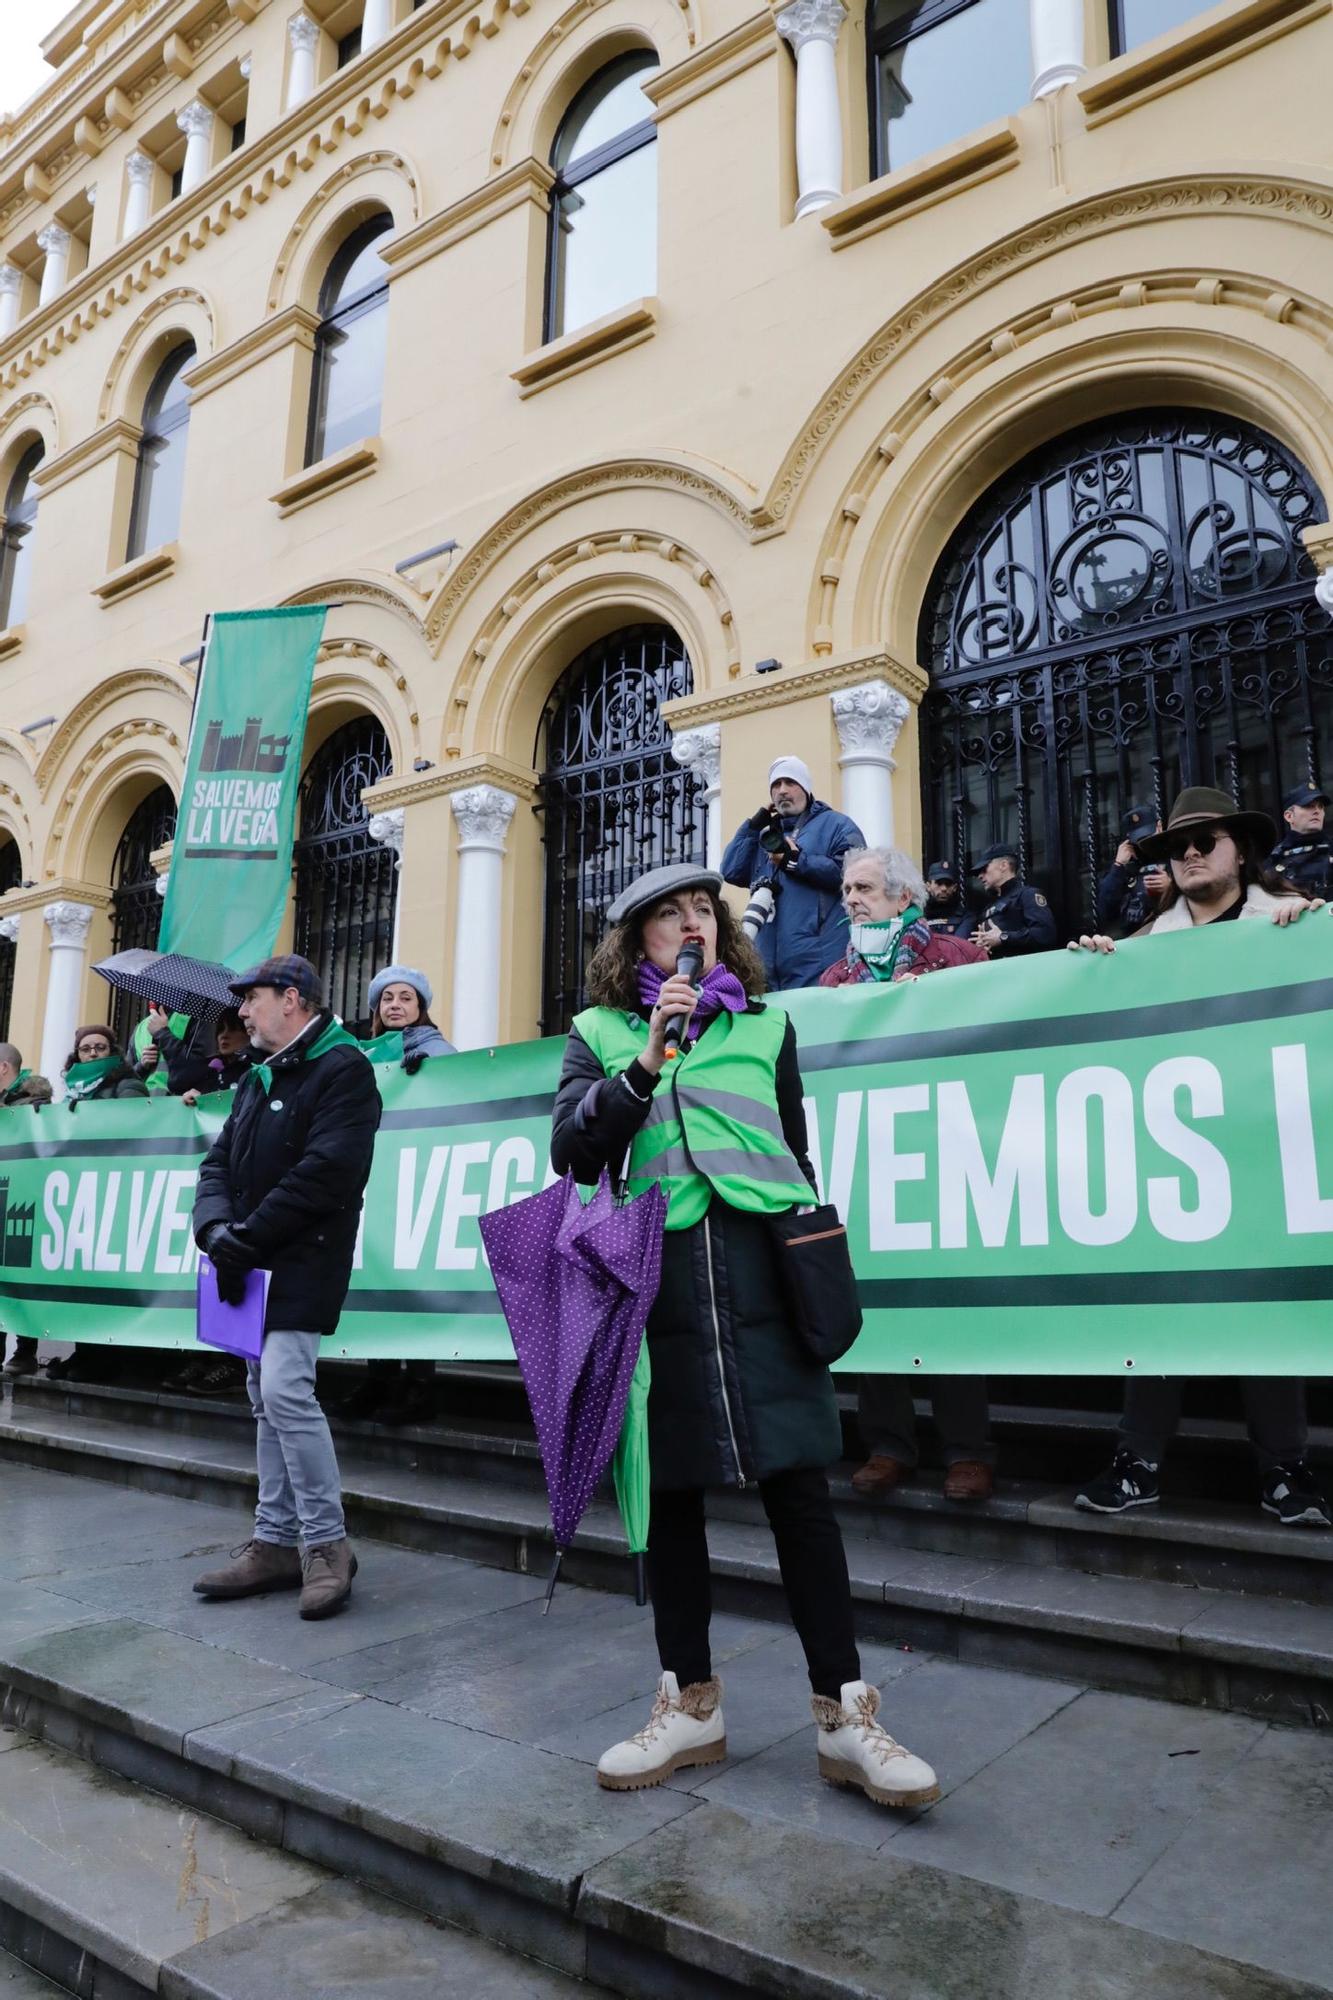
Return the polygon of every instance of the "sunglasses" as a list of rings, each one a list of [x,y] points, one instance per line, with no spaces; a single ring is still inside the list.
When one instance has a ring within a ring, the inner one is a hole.
[[[1171,861],[1180,863],[1191,849],[1205,858],[1211,854],[1221,838],[1230,838],[1225,827],[1219,827],[1214,830],[1202,830],[1188,834],[1183,834],[1167,841],[1167,852]]]

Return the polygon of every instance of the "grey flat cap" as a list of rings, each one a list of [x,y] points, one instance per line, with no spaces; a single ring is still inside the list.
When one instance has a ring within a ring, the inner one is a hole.
[[[613,924],[622,922],[648,906],[679,890],[690,887],[704,887],[716,894],[721,892],[723,884],[720,873],[702,866],[680,863],[657,868],[639,877],[625,888],[614,900],[607,911],[608,921]]]

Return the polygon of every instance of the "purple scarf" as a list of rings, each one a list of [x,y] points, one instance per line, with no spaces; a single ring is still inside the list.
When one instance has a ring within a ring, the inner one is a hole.
[[[707,972],[699,986],[699,1001],[691,1020],[692,1026],[703,1023],[721,1010],[737,1013],[745,1011],[749,1001],[744,988],[738,977],[723,964],[717,963]],[[638,965],[637,972],[640,997],[644,1006],[651,1010],[656,1004],[665,980],[669,976],[645,957]]]

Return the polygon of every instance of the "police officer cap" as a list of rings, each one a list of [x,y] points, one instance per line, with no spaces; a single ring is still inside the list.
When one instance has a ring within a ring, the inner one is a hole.
[[[723,885],[720,873],[701,866],[686,864],[672,864],[647,872],[628,885],[613,901],[607,912],[608,921],[613,924],[621,923],[672,893],[691,887],[704,887],[715,895],[720,894]]]
[[[1158,815],[1154,807],[1147,805],[1141,805],[1130,808],[1121,818],[1121,837],[1134,843],[1155,833],[1157,825]]]
[[[1298,807],[1307,807],[1319,804],[1327,806],[1330,802],[1328,794],[1314,786],[1307,784],[1302,784],[1291,788],[1282,795],[1282,811]]]
[[[987,848],[969,871],[972,875],[980,874],[990,862],[999,859],[1010,859],[1017,867],[1020,862],[1020,856],[1016,847],[1006,843],[997,843]]]
[[[956,884],[960,877],[957,869],[952,863],[945,861],[938,861],[931,864],[927,872],[927,881],[946,881]]]

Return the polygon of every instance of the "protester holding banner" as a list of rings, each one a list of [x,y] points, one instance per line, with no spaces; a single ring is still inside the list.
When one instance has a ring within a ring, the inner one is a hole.
[[[423,971],[394,963],[377,974],[367,990],[372,1013],[370,1037],[364,1046],[373,1062],[398,1062],[406,1073],[414,1076],[426,1060],[456,1052],[430,1017],[433,987]],[[434,1412],[434,1360],[373,1358],[367,1362],[365,1378],[339,1406],[338,1415],[348,1421],[373,1421],[396,1427],[427,1420]]]
[[[270,1272],[261,1360],[248,1363],[247,1382],[256,1423],[259,1490],[254,1536],[228,1567],[201,1576],[193,1588],[203,1597],[228,1599],[290,1588],[301,1590],[300,1616],[309,1619],[328,1617],[347,1603],[357,1565],[346,1534],[337,1460],[327,1423],[314,1391],[321,1339],[335,1331],[350,1281],[364,1191],[370,1172],[382,1105],[372,1070],[358,1044],[324,1005],[318,973],[306,959],[292,954],[266,960],[232,983],[255,1055],[249,1078],[238,1088],[227,1121],[199,1170],[194,1210],[194,1238],[217,1270],[219,1297],[239,1303],[249,1270]]]
[[[801,1343],[778,1266],[769,1219],[813,1200],[795,1029],[782,1009],[762,1003],[763,967],[720,896],[720,875],[682,864],[649,872],[622,891],[609,910],[612,925],[588,968],[590,1007],[577,1016],[568,1039],[552,1125],[552,1164],[588,1183],[627,1160],[631,1190],[658,1182],[669,1197],[660,1287],[646,1326],[651,1372],[648,1413],[652,1490],[647,1559],[662,1677],[646,1728],[607,1751],[598,1765],[598,1782],[615,1791],[654,1786],[683,1766],[718,1762],[726,1753],[720,1682],[712,1673],[705,1488],[757,1484],[774,1536],[788,1603],[809,1664],[821,1775],[888,1805],[920,1805],[938,1796],[934,1771],[893,1741],[875,1720],[880,1696],[861,1679],[846,1559],[823,1468],[841,1451],[840,1425],[831,1376]],[[668,1068],[667,1031],[675,1016],[691,1024],[695,1040]],[[677,967],[686,939],[699,945],[700,985]]]
[[[914,864],[896,849],[855,847],[844,856],[841,897],[849,928],[845,952],[822,972],[819,984],[828,988],[860,983],[892,983],[966,963],[986,963],[987,952],[966,938],[934,929],[924,920],[928,897],[926,886]]]
[[[1225,921],[1266,919],[1278,925],[1289,924],[1315,905],[1266,871],[1264,860],[1274,840],[1274,825],[1265,813],[1239,811],[1227,793],[1204,786],[1183,790],[1172,808],[1165,832],[1138,841],[1142,860],[1169,864],[1170,881],[1159,903],[1159,913],[1135,935],[1145,938]],[[1242,1379],[1239,1386],[1262,1481],[1261,1506],[1284,1524],[1329,1528],[1330,1510],[1305,1460],[1308,1433],[1304,1381],[1272,1376]],[[1120,1435],[1111,1464],[1077,1493],[1075,1505],[1089,1512],[1116,1513],[1160,1502],[1159,1471],[1165,1448],[1179,1427],[1185,1383],[1177,1378],[1138,1376],[1127,1385]],[[1108,953],[1117,949],[1108,936],[1093,933],[1069,948]]]
[[[24,1069],[21,1052],[15,1044],[0,1042],[0,1107],[19,1106],[37,1106],[52,1102],[53,1092],[49,1079]],[[4,1363],[3,1373],[12,1376],[31,1374],[38,1369],[38,1341],[32,1337],[16,1336],[13,1355]],[[4,1345],[4,1334],[0,1329],[0,1353]]]

